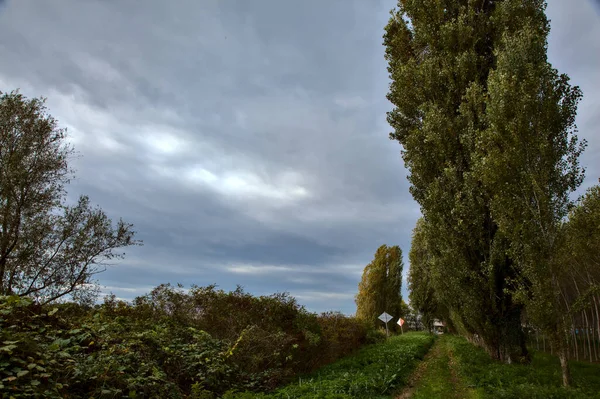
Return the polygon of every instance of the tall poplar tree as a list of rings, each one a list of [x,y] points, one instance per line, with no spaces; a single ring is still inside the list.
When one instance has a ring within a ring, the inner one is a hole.
[[[542,281],[548,274],[557,222],[564,216],[569,194],[581,182],[582,172],[576,162],[582,149],[573,133],[576,106],[581,94],[578,88],[570,87],[567,76],[558,74],[546,60],[548,24],[545,14],[545,1],[538,0],[400,0],[386,27],[384,38],[391,82],[388,98],[394,106],[387,119],[394,131],[389,136],[403,146],[403,159],[410,172],[411,194],[420,205],[428,232],[429,247],[432,252],[433,283],[437,298],[450,310],[453,324],[465,334],[478,334],[490,356],[509,362],[527,355],[521,323],[522,310],[544,298]],[[532,300],[532,291],[540,295]]]
[[[359,287],[359,291],[356,297],[357,311],[357,317],[370,322],[375,326],[380,323],[377,318],[381,313],[386,312],[392,315],[396,319],[402,316],[402,297],[401,292],[403,264],[402,255],[402,251],[399,246],[391,246],[383,245],[378,248],[372,261],[365,267]]]

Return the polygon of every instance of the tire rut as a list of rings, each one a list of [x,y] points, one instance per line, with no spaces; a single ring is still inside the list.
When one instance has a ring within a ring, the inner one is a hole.
[[[443,337],[439,337],[434,344],[423,360],[417,367],[411,376],[407,384],[394,399],[408,399],[413,397],[418,389],[425,389],[431,382],[423,377],[435,376],[448,382],[445,389],[436,392],[436,397],[447,399],[459,399],[472,398],[476,397],[476,392],[466,386],[465,382],[457,370],[458,365],[451,347],[449,347],[448,341]],[[439,369],[441,363],[444,370]],[[438,374],[442,371],[442,375]],[[431,395],[430,391],[427,395]]]
[[[411,375],[407,384],[402,390],[394,399],[407,399],[412,397],[419,381],[425,373],[429,364],[429,361],[433,358],[440,357],[441,349],[438,338],[434,343],[432,347],[422,360],[418,365],[412,375]]]

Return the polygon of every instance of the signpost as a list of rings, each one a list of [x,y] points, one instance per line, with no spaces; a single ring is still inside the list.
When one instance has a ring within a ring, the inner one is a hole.
[[[390,315],[385,312],[383,312],[378,318],[384,322],[386,327],[386,336],[389,337],[388,323],[387,325],[387,323],[393,319],[393,316]]]
[[[405,322],[405,320],[401,318],[400,317],[397,323],[399,326],[400,324],[401,330],[402,335],[403,333],[403,325]]]

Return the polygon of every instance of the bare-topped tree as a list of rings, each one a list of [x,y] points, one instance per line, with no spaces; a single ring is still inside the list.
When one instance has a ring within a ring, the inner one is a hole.
[[[92,280],[94,275],[104,270],[109,260],[124,257],[116,249],[132,245],[141,245],[140,241],[134,240],[133,226],[120,220],[115,226],[100,208],[92,208],[88,196],[81,196],[75,206],[66,206],[66,187],[74,173],[68,166],[68,160],[74,149],[66,142],[66,130],[58,127],[57,121],[46,112],[45,99],[28,99],[17,91],[9,93],[0,93],[0,295],[32,296],[42,303],[47,303],[69,295],[78,300],[90,299],[97,290]]]

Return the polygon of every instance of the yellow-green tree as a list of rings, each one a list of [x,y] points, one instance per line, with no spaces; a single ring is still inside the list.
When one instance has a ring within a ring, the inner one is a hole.
[[[365,267],[359,287],[359,291],[356,297],[357,313],[358,318],[369,321],[375,326],[380,323],[377,318],[381,313],[386,312],[393,316],[396,321],[401,315],[401,311],[402,297],[401,293],[403,264],[402,255],[402,249],[398,246],[391,246],[383,245],[378,248],[372,261]],[[390,327],[396,324],[390,323]]]

